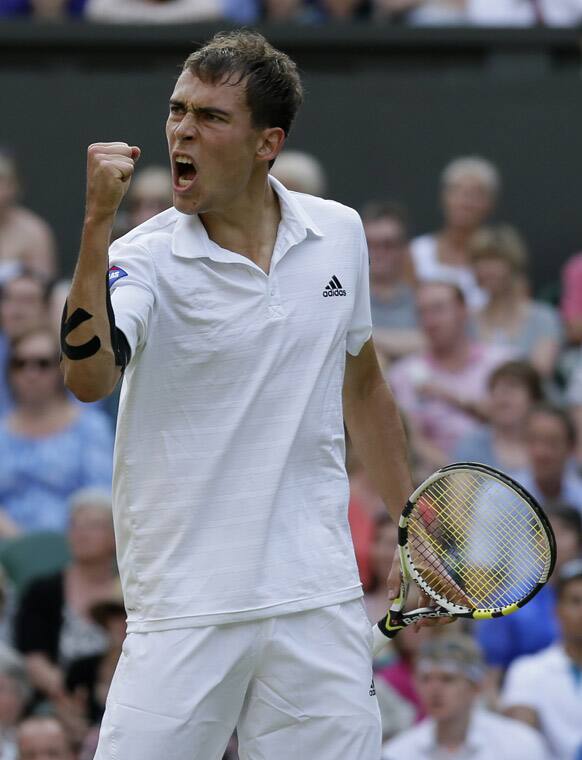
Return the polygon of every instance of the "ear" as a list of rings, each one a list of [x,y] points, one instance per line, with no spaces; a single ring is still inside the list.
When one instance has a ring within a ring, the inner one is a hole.
[[[257,159],[261,162],[270,162],[275,159],[282,149],[285,141],[285,134],[282,128],[268,128],[261,131],[258,139],[256,153]]]

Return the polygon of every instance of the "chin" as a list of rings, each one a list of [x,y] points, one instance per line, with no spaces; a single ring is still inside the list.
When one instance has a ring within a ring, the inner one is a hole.
[[[199,213],[200,209],[200,204],[193,199],[174,194],[173,199],[173,204],[176,209],[183,214],[192,215]]]

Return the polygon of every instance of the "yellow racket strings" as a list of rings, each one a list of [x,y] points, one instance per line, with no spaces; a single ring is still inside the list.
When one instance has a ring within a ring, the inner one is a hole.
[[[514,489],[493,477],[476,471],[452,471],[433,483],[421,494],[409,519],[409,546],[413,565],[427,585],[447,600],[468,609],[483,609],[502,608],[524,599],[545,576],[550,562],[550,552],[548,538],[539,517],[526,501]]]

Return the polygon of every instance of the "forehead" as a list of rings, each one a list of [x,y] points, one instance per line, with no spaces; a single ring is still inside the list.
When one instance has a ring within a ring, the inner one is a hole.
[[[20,355],[41,351],[49,353],[55,351],[56,351],[56,339],[52,339],[50,335],[43,333],[38,333],[22,339],[18,345],[16,351]]]
[[[246,95],[246,81],[237,82],[239,76],[235,73],[231,78],[226,77],[213,82],[203,81],[189,71],[183,71],[176,83],[171,97],[181,101],[191,107],[205,108],[214,107],[229,111],[240,110],[249,111]]]

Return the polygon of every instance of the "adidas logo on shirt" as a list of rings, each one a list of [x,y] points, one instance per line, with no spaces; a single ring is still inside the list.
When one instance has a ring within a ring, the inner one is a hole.
[[[347,296],[346,290],[342,286],[338,278],[334,275],[327,285],[323,291],[322,295],[325,297],[340,296]]]

